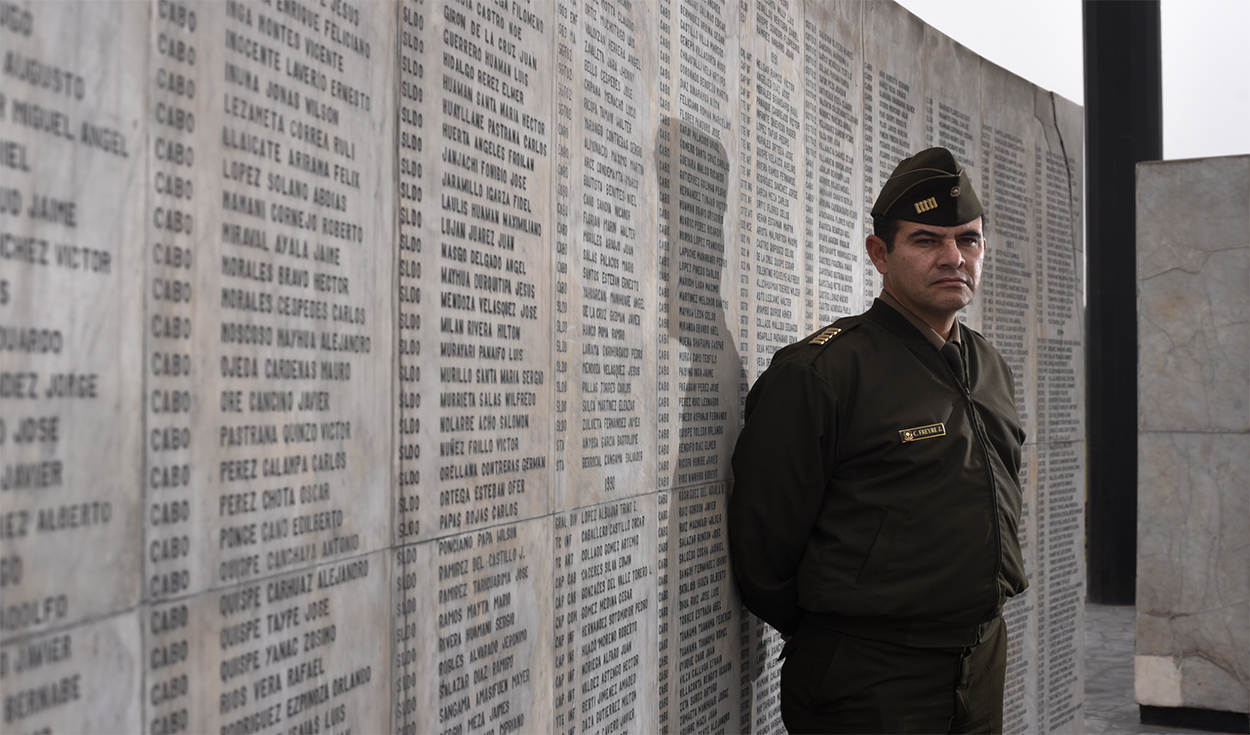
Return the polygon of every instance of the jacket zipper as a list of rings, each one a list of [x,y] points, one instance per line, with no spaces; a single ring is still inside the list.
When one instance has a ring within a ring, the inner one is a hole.
[[[962,341],[959,346],[963,375],[961,381],[957,375],[957,382],[965,398],[968,407],[970,420],[985,460],[993,511],[993,521],[997,542],[997,553],[993,585],[997,594],[994,604],[996,607],[1003,591],[999,589],[999,581],[1002,575],[1003,549],[1001,521],[996,481],[994,475],[990,448],[982,430],[980,418],[970,391],[970,378],[967,357]]]

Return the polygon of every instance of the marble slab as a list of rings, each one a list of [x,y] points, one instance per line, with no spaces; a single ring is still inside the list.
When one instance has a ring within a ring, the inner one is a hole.
[[[146,732],[262,732],[386,731],[391,725],[390,609],[384,602],[392,585],[390,553],[379,551],[174,601],[145,609],[143,665],[151,697],[143,703]]]
[[[146,65],[146,9],[139,4],[101,3],[80,7],[67,4],[32,5],[3,28],[4,70],[0,80],[0,393],[0,555],[3,559],[0,642],[58,629],[134,607],[140,600],[143,558],[142,424],[131,420],[143,400],[144,378],[160,366],[138,350],[146,331],[142,311],[144,253],[142,247],[144,183],[143,87],[137,83]]]
[[[405,3],[400,6],[400,98],[399,243],[395,252],[399,277],[399,482],[397,540],[404,543],[546,515],[550,504],[551,390],[557,377],[551,366],[552,335],[551,270],[551,166],[552,38],[554,20],[548,8],[520,15],[481,5]]]
[[[1246,406],[1250,403],[1250,246],[1246,234],[1250,218],[1250,157],[1237,157],[1144,164],[1138,168],[1138,317],[1139,321],[1138,558],[1135,688],[1139,704],[1163,707],[1187,707],[1236,712],[1250,712],[1250,563],[1245,552],[1245,538],[1250,529],[1250,449]]]
[[[567,471],[554,482],[554,509],[565,509],[651,492],[655,486],[654,431],[655,395],[651,387],[656,365],[655,341],[651,339],[656,289],[656,251],[640,238],[654,231],[656,197],[651,158],[656,130],[655,113],[645,86],[649,69],[643,66],[649,36],[643,5],[587,2],[569,6],[566,31],[571,50],[591,46],[592,54],[573,52],[574,65],[557,85],[571,109],[567,137],[559,142],[573,152],[566,176],[572,193],[566,210],[557,211],[557,228],[564,227],[569,242],[557,241],[556,275],[566,275],[567,317],[557,316],[556,333],[566,335],[568,394],[565,432],[557,432],[557,449],[565,442]]]
[[[864,131],[863,147],[865,160],[864,189],[865,236],[871,222],[870,210],[879,192],[900,161],[925,147],[924,126],[925,113],[923,88],[924,70],[914,63],[914,49],[923,46],[926,27],[920,19],[897,6],[873,3],[865,6],[862,16],[864,94],[862,108]],[[870,259],[863,259],[863,292],[861,296],[865,309],[869,308],[881,291],[882,281]]]
[[[0,646],[0,686],[3,690],[3,724],[6,732],[86,732],[119,733],[161,730],[159,722],[144,723],[144,701],[183,697],[192,683],[185,674],[151,680],[145,688],[140,615],[132,610],[120,614],[47,633],[13,639]],[[186,713],[183,709],[180,722],[186,723]]]
[[[1250,409],[1246,355],[1250,347],[1245,326],[1250,302],[1245,295],[1247,279],[1246,213],[1247,191],[1245,157],[1183,162],[1167,166],[1146,165],[1140,168],[1138,196],[1139,238],[1138,243],[1139,307],[1144,316],[1139,326],[1140,354],[1140,429],[1147,430],[1187,429],[1225,432],[1250,430]],[[1201,228],[1196,235],[1178,231],[1183,221]]]
[[[394,693],[392,731],[421,733],[453,731],[552,732],[552,638],[553,598],[544,582],[552,576],[551,518],[538,518],[396,548],[393,553]]]
[[[656,555],[654,520],[658,515],[655,493],[586,507],[553,515],[557,560],[555,567],[554,721],[557,732],[658,732],[662,697],[657,697],[660,648],[657,638],[655,576],[663,567]]]
[[[861,150],[866,116],[862,111],[865,84],[862,48],[860,44],[860,9],[855,3],[808,3],[805,8],[804,29],[805,138],[804,158],[811,162],[805,168],[804,284],[813,286],[814,308],[806,310],[810,316],[807,332],[814,332],[840,317],[857,313],[863,300],[865,269],[871,267],[864,248],[865,232],[871,227],[861,204],[868,198],[864,183],[865,168],[872,165]]]
[[[661,721],[674,731],[734,729],[741,722],[740,661],[742,646],[740,638],[742,611],[729,565],[725,516],[727,496],[725,483],[675,489],[660,506],[668,510],[667,524],[661,535],[659,646]]]
[[[390,291],[373,286],[391,279],[391,260],[374,255],[372,243],[391,242],[395,191],[381,164],[390,160],[393,112],[386,103],[394,81],[389,64],[376,71],[374,58],[392,59],[391,15],[381,6],[336,5],[315,11],[299,4],[213,3],[177,5],[152,17],[153,47],[187,44],[183,60],[167,57],[150,73],[149,108],[184,123],[156,129],[149,160],[154,184],[148,237],[154,256],[146,310],[153,325],[192,324],[189,339],[171,340],[166,329],[148,335],[155,375],[150,382],[148,465],[160,472],[160,485],[150,491],[149,544],[162,550],[148,558],[146,598],[157,601],[242,583],[385,547],[390,541],[386,489],[390,482],[392,304]]]
[[[804,215],[801,188],[805,180],[806,157],[802,156],[804,96],[803,4],[792,1],[753,4],[740,35],[739,67],[742,87],[739,117],[742,131],[738,247],[739,260],[738,347],[751,381],[767,368],[773,353],[804,335],[816,306],[805,295]]]

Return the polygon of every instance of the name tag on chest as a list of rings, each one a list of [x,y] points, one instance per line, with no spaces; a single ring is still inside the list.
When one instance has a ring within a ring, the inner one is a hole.
[[[943,422],[929,425],[901,430],[899,432],[902,443],[906,443],[943,436],[947,433]]]

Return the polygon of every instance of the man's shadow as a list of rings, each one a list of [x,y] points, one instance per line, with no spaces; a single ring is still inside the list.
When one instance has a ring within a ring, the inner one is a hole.
[[[667,126],[671,134],[670,157],[671,182],[666,220],[669,245],[667,331],[671,348],[671,414],[679,443],[672,464],[670,488],[729,481],[729,461],[738,427],[739,384],[743,369],[727,314],[731,284],[722,283],[727,258],[725,235],[730,168],[726,150],[717,139],[672,117]]]
[[[726,316],[734,285],[725,278],[725,267],[732,255],[725,237],[731,170],[727,152],[718,139],[674,117],[662,124],[656,145],[661,236],[668,248],[660,253],[661,287],[667,287],[666,319],[667,359],[661,359],[660,384],[668,382],[669,421],[658,426],[669,429],[668,452],[659,457],[669,468],[659,474],[668,480],[666,615],[668,647],[660,652],[662,668],[668,669],[666,697],[661,695],[661,725],[671,732],[737,730],[740,726],[741,608],[729,567],[725,513],[730,485],[730,461],[739,425],[740,385],[745,379],[734,333]],[[718,688],[699,687],[697,696],[717,698],[716,706],[699,712],[680,682],[679,671],[688,671],[695,656],[735,664],[716,677]],[[729,632],[707,642],[704,622]],[[692,650],[687,644],[701,640],[706,642]]]

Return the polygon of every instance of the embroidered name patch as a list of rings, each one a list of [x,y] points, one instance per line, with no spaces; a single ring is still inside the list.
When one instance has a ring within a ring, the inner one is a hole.
[[[901,442],[906,443],[931,438],[943,436],[946,434],[944,423],[935,424],[907,429],[899,431]]]

